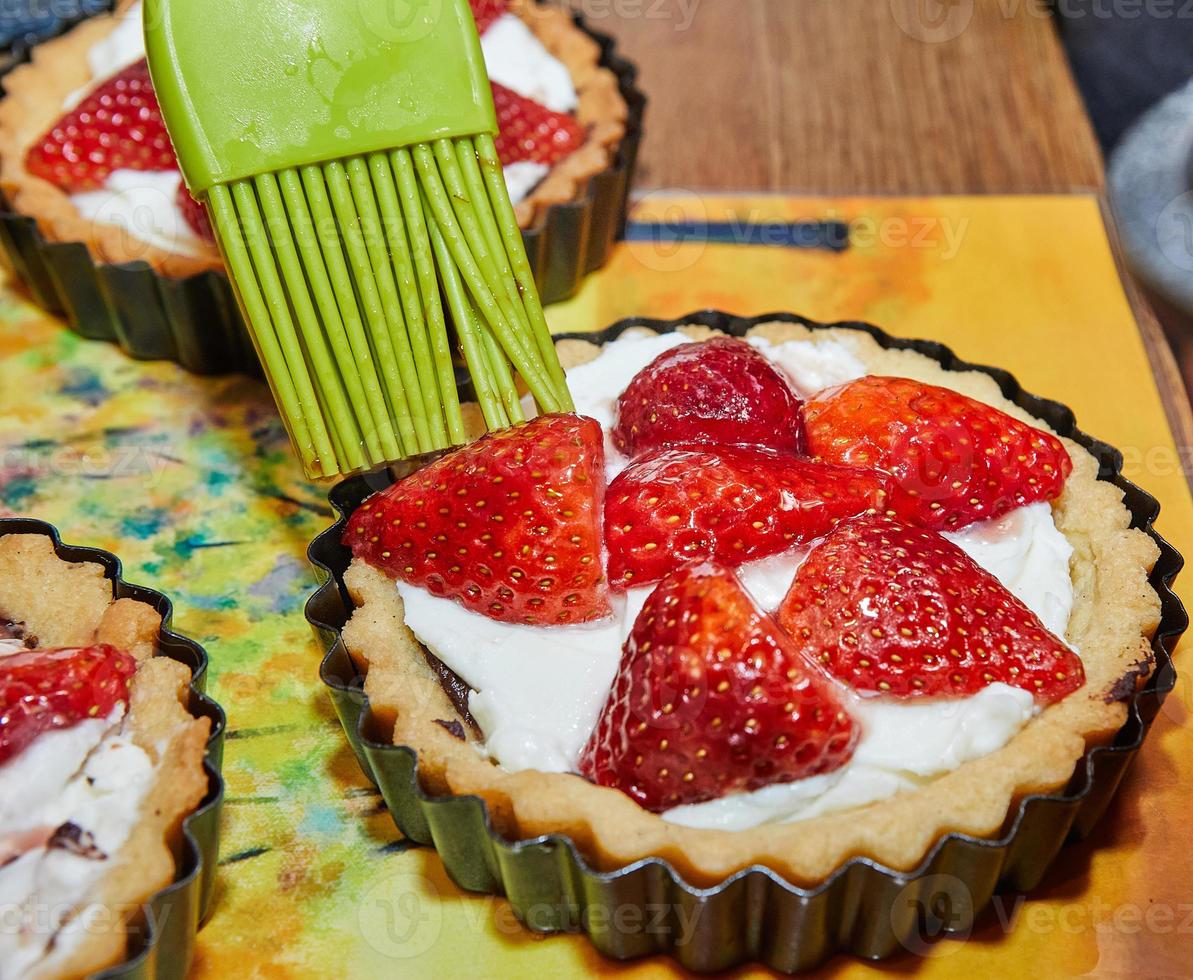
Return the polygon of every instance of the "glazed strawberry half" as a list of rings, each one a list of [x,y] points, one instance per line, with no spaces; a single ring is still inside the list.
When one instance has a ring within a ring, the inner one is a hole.
[[[178,170],[176,156],[165,127],[149,75],[146,61],[142,59],[100,84],[58,122],[28,154],[25,164],[29,172],[71,193],[101,189],[114,170],[164,171]]]
[[[114,171],[126,169],[151,172],[178,171],[177,158],[163,121],[144,58],[99,85],[57,123],[27,155],[26,166],[30,173],[48,181],[70,194],[102,189]],[[177,203],[186,221],[200,238],[215,241],[205,209],[180,183]]]
[[[648,598],[626,642],[613,688],[581,757],[580,772],[596,783],[621,790],[646,809],[657,811],[829,772],[848,762],[860,732],[837,697],[830,680],[804,658],[770,618],[760,612],[731,573],[706,566],[677,572],[663,581]]]
[[[520,162],[532,162],[551,166],[581,147],[585,139],[585,130],[575,118],[570,115],[552,110],[496,82],[491,82],[492,91],[499,129],[495,144],[500,161],[505,166]]]
[[[18,755],[43,733],[69,728],[91,718],[106,718],[118,704],[127,704],[130,680],[137,666],[132,657],[105,644],[89,647],[33,651],[0,658],[0,765]]]
[[[892,475],[893,509],[901,520],[937,530],[955,530],[977,521],[994,519],[1022,505],[1058,497],[1073,465],[1059,439],[990,406],[953,391],[905,378],[868,376],[819,394],[804,406],[809,454],[822,461],[884,470]]]
[[[619,451],[631,458],[662,447],[696,443],[761,446],[792,453],[802,452],[804,446],[801,402],[779,370],[751,344],[737,338],[719,337],[702,342],[689,343],[667,350],[636,375],[617,401],[617,421],[611,437]]]
[[[1044,704],[1059,700],[1084,685],[1084,670],[1079,656],[1053,635],[1025,605],[957,546],[933,531],[907,526],[885,517],[868,515],[843,522],[807,556],[779,610],[779,622],[806,655],[858,692],[906,698],[970,696],[996,681],[1027,690]]]
[[[609,580],[616,589],[648,584],[681,567],[710,560],[729,567],[777,553],[826,534],[838,521],[870,510],[885,510],[887,476],[876,472],[819,463],[767,449],[728,446],[696,447],[657,450],[633,463],[614,478],[604,501]]]
[[[368,500],[353,513],[344,539],[355,555],[392,576],[458,602],[473,611],[498,621],[540,626],[579,624],[611,615],[607,583],[602,566],[600,515],[605,482],[603,439],[598,422],[574,414],[554,414],[493,433],[438,460]]]

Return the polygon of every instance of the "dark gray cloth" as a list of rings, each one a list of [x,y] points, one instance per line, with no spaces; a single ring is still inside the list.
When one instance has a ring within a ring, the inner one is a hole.
[[[1060,31],[1095,129],[1104,150],[1109,151],[1132,122],[1152,104],[1193,76],[1193,0],[1052,0]]]

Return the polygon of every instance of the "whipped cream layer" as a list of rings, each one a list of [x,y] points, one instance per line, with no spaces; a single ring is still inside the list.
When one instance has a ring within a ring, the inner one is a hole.
[[[131,835],[155,770],[151,758],[131,741],[122,705],[107,718],[86,720],[70,728],[43,734],[21,753],[0,767],[0,980],[53,975],[55,963],[62,963],[85,933],[99,909],[85,906],[86,900]],[[41,839],[41,843],[26,850],[22,843]],[[46,839],[56,831],[64,840]]]
[[[556,112],[571,113],[578,108],[578,97],[568,68],[551,54],[524,21],[508,11],[495,19],[481,37],[481,46],[489,79]]]
[[[468,707],[485,735],[484,753],[509,770],[573,771],[612,686],[624,642],[653,585],[613,596],[614,616],[587,626],[543,628],[498,623],[410,584],[398,582],[407,624],[421,642],[472,688]],[[852,761],[833,773],[666,811],[663,818],[694,827],[744,829],[767,822],[799,820],[867,804],[906,790],[1004,746],[1037,710],[1029,692],[997,683],[966,699],[914,702],[845,695],[863,733]],[[1033,610],[1053,633],[1063,638],[1072,608],[1071,546],[1056,527],[1049,504],[1037,502],[997,520],[974,525],[947,536]],[[689,340],[680,334],[630,334],[604,346],[596,359],[566,372],[578,413],[597,419],[604,430],[609,480],[629,464],[610,443],[616,400],[635,375],[662,352]],[[801,397],[864,376],[866,369],[844,340],[833,338],[772,343],[753,337],[750,342],[779,367]],[[736,571],[761,609],[776,611],[811,545],[746,564]]]
[[[699,803],[676,807],[662,814],[665,820],[688,826],[709,829],[741,830],[772,822],[802,820],[865,805],[923,785],[933,778],[1002,747],[1035,714],[1034,700],[1029,692],[997,682],[967,699],[927,703],[889,702],[853,696],[846,699],[847,708],[861,727],[862,735],[851,761],[834,772]]]
[[[131,239],[129,246],[141,243],[192,257],[201,257],[209,251],[210,245],[197,235],[186,220],[176,201],[182,179],[177,171],[148,172],[125,169],[113,171],[109,176],[103,189],[70,195],[72,202],[81,215],[93,221],[117,227]],[[137,249],[130,246],[129,251],[136,255]]]
[[[102,190],[71,195],[72,202],[86,218],[119,227],[137,241],[192,257],[206,255],[211,247],[193,231],[176,203],[181,176],[175,172],[162,173],[126,170],[114,171]],[[483,35],[481,46],[490,78],[524,96],[562,113],[575,111],[579,101],[568,68],[553,56],[520,18],[507,12],[495,20]],[[63,104],[63,113],[75,108],[95,85],[145,57],[141,2],[129,6],[112,32],[89,49],[87,59],[94,82],[70,94]],[[550,171],[549,166],[526,160],[504,167],[507,188],[514,205],[525,199]]]

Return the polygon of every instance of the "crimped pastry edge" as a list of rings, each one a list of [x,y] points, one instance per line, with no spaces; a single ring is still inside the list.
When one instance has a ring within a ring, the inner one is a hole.
[[[95,16],[62,35],[33,48],[28,62],[13,69],[4,79],[5,96],[0,101],[0,185],[14,211],[35,217],[44,235],[53,242],[83,242],[96,262],[117,264],[144,260],[160,274],[181,278],[225,268],[217,246],[204,244],[200,255],[187,255],[140,240],[115,225],[91,220],[78,211],[68,193],[27,171],[24,161],[31,146],[62,116],[62,103],[69,94],[97,82],[88,69],[87,54],[91,47],[113,31],[133,0],[124,0],[112,13]],[[510,10],[522,19],[547,49],[569,69],[578,95],[577,119],[589,128],[586,143],[552,168],[542,182],[514,208],[520,227],[526,230],[544,219],[551,206],[578,199],[591,179],[607,169],[625,132],[628,109],[614,72],[600,66],[600,46],[559,9],[537,6],[533,0],[514,0]]]
[[[549,52],[567,67],[576,89],[578,103],[575,114],[580,123],[588,128],[587,140],[580,148],[554,166],[544,179],[515,209],[520,227],[527,230],[542,222],[553,205],[571,202],[582,196],[590,180],[608,168],[624,135],[629,112],[616,75],[610,69],[600,66],[601,50],[597,42],[578,27],[564,11],[529,0],[513,0],[509,9],[527,24]]]
[[[133,741],[154,760],[156,770],[132,832],[88,898],[86,907],[106,909],[62,959],[49,959],[30,975],[35,980],[78,977],[125,963],[128,957],[128,926],[148,900],[174,881],[184,819],[196,811],[210,789],[203,763],[212,726],[210,718],[193,716],[187,707],[192,675],[185,665],[155,652],[162,619],[157,610],[142,601],[115,598],[103,567],[89,562],[70,562],[57,556],[53,539],[43,534],[10,533],[0,536],[0,566],[6,571],[0,589],[0,615],[38,630],[43,646],[107,643],[129,651],[139,662],[130,690],[128,731]],[[59,622],[51,619],[55,597],[43,606],[41,599],[53,591],[79,600]]]
[[[357,607],[344,632],[345,644],[366,674],[365,687],[379,732],[393,726],[392,742],[417,748],[423,788],[432,793],[476,794],[485,800],[494,829],[511,838],[567,834],[595,868],[612,870],[649,856],[667,860],[694,885],[713,884],[750,865],[764,865],[800,884],[817,884],[851,857],[867,856],[900,871],[913,867],[942,835],[956,831],[983,837],[996,835],[1025,795],[1063,788],[1087,747],[1108,741],[1124,722],[1127,708],[1115,697],[1124,678],[1153,661],[1148,639],[1159,621],[1159,599],[1146,580],[1159,551],[1149,536],[1133,529],[1119,489],[1097,478],[1097,461],[1077,444],[1065,439],[1075,470],[1053,510],[1058,526],[1075,547],[1073,567],[1076,598],[1068,639],[1082,650],[1088,677],[1086,688],[1035,718],[1003,749],[961,767],[919,790],[850,811],[848,821],[836,814],[794,824],[769,825],[746,832],[696,830],[668,824],[615,791],[593,786],[577,776],[501,770],[435,722],[456,716],[402,619],[401,601],[388,577],[354,561],[344,579]],[[817,344],[836,339],[850,347],[872,373],[902,374],[962,391],[1039,427],[1042,423],[1006,400],[991,377],[977,371],[955,372],[916,352],[884,349],[866,334],[840,329],[810,331],[796,324],[775,322],[757,326],[749,333],[773,340],[808,339]],[[559,344],[564,364],[576,365],[596,354],[595,345],[569,339]],[[711,334],[705,327],[684,328],[695,339]]]

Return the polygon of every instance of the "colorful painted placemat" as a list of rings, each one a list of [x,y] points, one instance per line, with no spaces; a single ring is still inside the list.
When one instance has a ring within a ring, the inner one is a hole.
[[[198,379],[171,365],[135,363],[105,344],[85,342],[7,290],[0,294],[0,511],[49,519],[68,540],[113,549],[125,559],[127,577],[154,585],[174,596],[177,627],[206,643],[212,657],[211,689],[230,714],[224,840],[216,912],[202,935],[194,977],[510,976],[621,973],[634,977],[675,972],[666,959],[621,966],[603,960],[578,936],[538,938],[519,928],[503,900],[462,893],[446,878],[433,851],[406,846],[352,758],[316,675],[320,652],[302,617],[302,604],[315,582],[304,556],[308,541],[332,521],[322,488],[304,482],[264,386],[244,378]],[[1127,474],[1163,500],[1159,530],[1185,550],[1193,549],[1193,509],[1185,480],[1189,448],[1174,446],[1093,198],[803,199],[656,195],[638,205],[638,235],[571,301],[548,311],[557,330],[596,329],[625,314],[674,316],[705,306],[749,314],[784,309],[821,319],[866,318],[899,335],[938,337],[967,358],[1007,367],[1025,386],[1071,404],[1084,428],[1124,449]],[[1069,848],[1045,886],[1029,900],[1006,899],[965,942],[944,942],[904,956],[891,965],[921,974],[1183,975],[1193,940],[1193,833],[1185,816],[1193,810],[1193,733],[1181,727],[1193,691],[1184,679],[1162,713],[1141,758],[1093,842]],[[845,226],[851,234],[847,250],[794,248],[781,244],[797,220]],[[875,968],[838,957],[827,972],[859,975]],[[708,244],[709,225],[718,239],[756,244]],[[1179,590],[1193,598],[1193,576]]]

